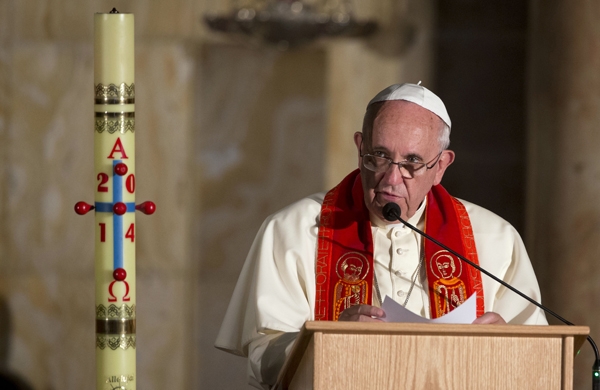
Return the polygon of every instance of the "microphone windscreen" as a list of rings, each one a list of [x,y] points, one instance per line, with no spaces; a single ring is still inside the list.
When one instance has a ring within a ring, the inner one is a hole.
[[[400,207],[396,203],[390,202],[385,205],[384,206],[382,211],[384,218],[388,221],[392,221],[390,222],[396,221],[400,218],[401,212]]]

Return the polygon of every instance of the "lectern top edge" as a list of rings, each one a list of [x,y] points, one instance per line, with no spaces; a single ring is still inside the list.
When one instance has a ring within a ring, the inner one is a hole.
[[[329,333],[352,331],[354,333],[375,333],[380,334],[391,333],[414,334],[440,334],[440,333],[457,335],[464,334],[472,336],[502,334],[514,336],[544,335],[551,336],[559,335],[586,336],[589,334],[590,330],[588,326],[545,325],[485,325],[463,324],[430,324],[408,323],[372,323],[350,322],[322,321],[307,321],[304,326],[307,331]]]

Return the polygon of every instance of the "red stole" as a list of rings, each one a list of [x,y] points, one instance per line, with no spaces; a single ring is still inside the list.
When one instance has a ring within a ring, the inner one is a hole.
[[[315,320],[336,320],[344,309],[357,304],[372,304],[373,278],[373,241],[368,209],[366,208],[359,170],[355,170],[325,196],[321,209],[315,270],[316,278]],[[477,316],[484,313],[481,276],[479,272],[425,239],[425,263],[430,296],[431,318],[436,318],[452,310],[477,291]],[[439,185],[433,187],[428,195],[425,224],[426,232],[478,265],[478,260],[470,221],[464,206],[449,194]]]

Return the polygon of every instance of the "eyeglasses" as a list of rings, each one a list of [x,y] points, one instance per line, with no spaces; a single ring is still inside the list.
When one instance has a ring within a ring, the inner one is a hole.
[[[374,172],[379,173],[387,171],[391,165],[397,165],[402,177],[407,178],[413,178],[422,174],[428,170],[432,169],[438,162],[443,151],[443,149],[436,157],[427,163],[406,161],[395,162],[390,158],[368,154],[361,154],[363,166],[367,169]],[[425,167],[425,170],[421,169]]]

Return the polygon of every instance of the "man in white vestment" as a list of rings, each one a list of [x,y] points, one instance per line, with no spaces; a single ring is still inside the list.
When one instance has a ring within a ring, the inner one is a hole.
[[[428,89],[414,83],[389,86],[372,99],[367,106],[362,132],[353,134],[357,150],[358,170],[351,173],[331,191],[307,197],[268,217],[260,229],[247,257],[216,342],[216,347],[248,358],[249,383],[258,388],[269,389],[274,383],[300,329],[308,320],[382,321],[386,313],[379,307],[387,295],[414,313],[427,318],[436,318],[459,306],[469,296],[476,293],[478,317],[474,324],[547,324],[544,313],[538,308],[429,241],[397,221],[387,221],[382,210],[387,203],[399,205],[402,219],[426,232],[540,303],[539,287],[521,238],[510,224],[491,212],[469,202],[452,197],[440,185],[444,172],[454,162],[454,152],[448,149],[451,122],[443,102]]]

